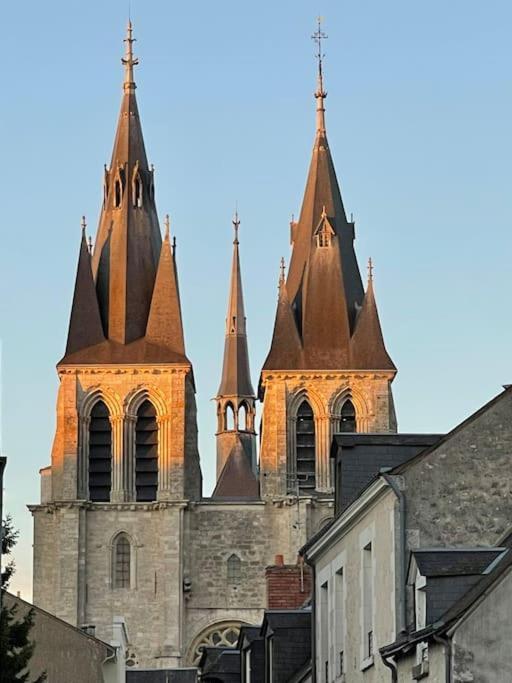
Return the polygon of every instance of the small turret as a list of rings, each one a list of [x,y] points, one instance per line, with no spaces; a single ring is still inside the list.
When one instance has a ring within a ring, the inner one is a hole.
[[[245,451],[251,470],[256,471],[255,399],[256,399],[250,376],[249,361],[239,251],[239,241],[238,236],[240,221],[236,212],[233,222],[234,233],[231,275],[226,322],[224,356],[221,382],[216,396],[218,424],[217,433],[217,477],[219,477],[230,454],[234,447],[241,443]]]

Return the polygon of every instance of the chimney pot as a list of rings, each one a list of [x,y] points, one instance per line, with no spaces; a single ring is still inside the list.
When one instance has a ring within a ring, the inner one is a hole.
[[[284,556],[281,554],[277,554],[275,557],[275,565],[278,566],[284,566]]]

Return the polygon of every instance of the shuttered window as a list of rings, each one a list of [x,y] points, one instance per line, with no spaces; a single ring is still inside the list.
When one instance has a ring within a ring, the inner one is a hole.
[[[297,473],[299,493],[306,494],[314,493],[315,487],[315,428],[313,412],[310,405],[307,401],[303,401],[298,410],[296,424],[296,457]]]
[[[136,501],[155,501],[157,496],[158,476],[158,428],[155,409],[151,402],[147,400],[141,404],[137,414],[136,431],[135,476],[136,496]]]
[[[108,409],[103,401],[99,401],[93,407],[90,418],[88,476],[89,500],[97,502],[110,502],[112,462],[112,435]]]

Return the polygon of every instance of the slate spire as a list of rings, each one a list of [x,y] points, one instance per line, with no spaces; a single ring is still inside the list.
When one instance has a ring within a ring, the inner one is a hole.
[[[285,263],[282,257],[280,269],[278,301],[271,346],[269,353],[264,364],[264,370],[283,370],[303,367],[303,348],[288,295],[285,277]]]
[[[82,233],[72,306],[66,348],[66,355],[74,353],[88,347],[102,342],[105,338],[103,332],[94,282],[92,274],[90,251],[87,242],[85,217],[82,217]]]
[[[385,347],[375,299],[373,283],[373,264],[370,257],[368,264],[368,284],[362,307],[358,315],[354,333],[351,340],[351,346],[352,368],[357,369],[375,369],[382,370],[386,369],[397,370]]]
[[[324,84],[322,42],[327,37],[322,31],[319,23],[318,30],[313,36],[318,45],[318,85],[315,93],[316,105],[316,130],[311,161],[299,219],[292,229],[293,249],[287,282],[288,294],[297,313],[300,325],[302,314],[302,285],[313,242],[314,233],[319,224],[324,209],[337,239],[340,254],[344,291],[332,293],[339,298],[343,296],[351,328],[355,319],[356,305],[361,304],[364,294],[362,283],[353,246],[354,238],[354,224],[347,219],[327,138],[325,118],[325,101],[327,94]]]
[[[134,67],[139,61],[133,54],[133,28],[129,21],[125,40],[125,56],[121,59],[125,69],[121,107],[110,166],[105,169],[103,203],[92,261],[100,309],[105,334],[111,341],[127,344],[144,336],[146,327],[162,242],[154,199],[153,169],[149,167],[147,159],[135,93]]]
[[[175,256],[171,247],[170,236],[170,224],[169,215],[165,216],[165,230],[151,303],[146,332],[146,340],[171,349],[176,353],[185,356],[185,349],[178,280]]]
[[[244,397],[255,397],[250,376],[249,361],[246,327],[239,253],[239,243],[238,234],[240,223],[237,212],[233,221],[234,230],[233,251],[226,323],[224,354],[222,376],[217,396]]]

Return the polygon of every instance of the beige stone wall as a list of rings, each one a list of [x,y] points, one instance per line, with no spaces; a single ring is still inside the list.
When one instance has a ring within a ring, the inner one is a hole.
[[[394,432],[397,428],[391,389],[394,372],[323,372],[313,371],[285,372],[263,371],[262,376],[262,385],[264,392],[260,462],[261,489],[263,497],[284,496],[293,484],[294,474],[296,412],[304,397],[308,400],[314,413],[316,437],[316,467],[317,489],[324,492],[332,492],[331,468],[329,456],[332,436],[339,429],[339,417],[342,405],[347,398],[352,399],[356,412],[357,432]]]
[[[390,672],[381,659],[377,649],[394,641],[396,625],[395,606],[396,574],[394,547],[397,509],[395,496],[388,488],[376,496],[374,502],[367,505],[353,521],[339,527],[339,532],[315,561],[316,619],[316,641],[317,673],[325,670],[323,655],[327,651],[329,659],[329,672],[337,671],[339,656],[336,637],[336,633],[340,626],[344,635],[343,646],[346,681],[365,681],[373,683],[390,680]],[[365,661],[362,604],[363,549],[370,541],[372,548],[373,604],[373,622],[374,654],[370,661]],[[344,598],[341,614],[337,614],[335,608],[336,574],[339,570],[343,572]],[[323,633],[321,609],[321,586],[328,584],[328,634]]]

